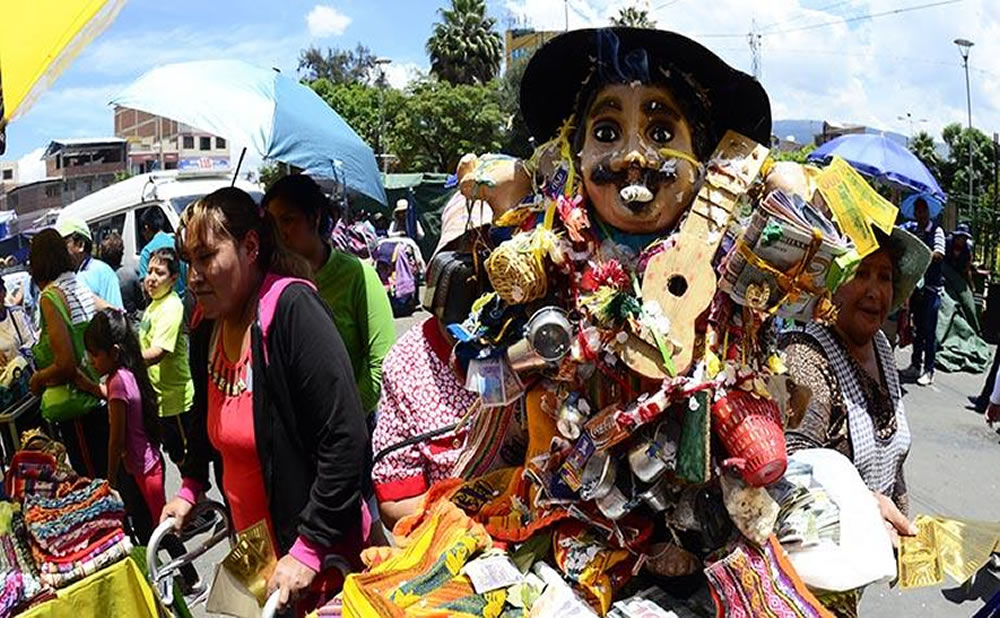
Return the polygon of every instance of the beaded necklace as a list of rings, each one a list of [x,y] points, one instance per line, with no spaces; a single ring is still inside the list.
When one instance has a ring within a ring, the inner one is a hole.
[[[242,351],[240,361],[231,364],[226,358],[223,343],[220,337],[221,330],[217,324],[213,331],[212,340],[213,355],[208,369],[209,377],[220,392],[229,397],[237,397],[251,388],[251,371],[249,354]]]

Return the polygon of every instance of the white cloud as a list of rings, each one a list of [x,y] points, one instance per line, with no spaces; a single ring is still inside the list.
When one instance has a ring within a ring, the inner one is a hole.
[[[312,36],[319,38],[342,35],[348,26],[352,21],[350,17],[342,13],[332,6],[324,5],[315,5],[308,14],[306,18],[309,31]]]
[[[398,89],[404,89],[409,83],[418,79],[423,75],[427,73],[427,68],[412,62],[407,62],[403,63],[391,63],[382,67],[385,72],[386,80],[391,87]]]
[[[39,147],[26,154],[17,161],[18,175],[18,182],[22,184],[38,181],[46,177],[46,167],[45,163],[42,159],[45,149],[44,147]]]
[[[914,126],[938,135],[947,123],[966,122],[965,77],[954,39],[961,37],[975,41],[971,61],[973,123],[989,134],[1000,128],[1000,50],[1000,4],[994,0],[971,0],[867,20],[854,18],[900,9],[897,0],[852,0],[838,4],[805,0],[773,0],[768,2],[671,0],[650,0],[652,18],[662,27],[690,36],[711,49],[736,68],[750,72],[751,56],[746,37],[754,20],[763,33],[762,81],[770,97],[774,119],[803,118],[860,123],[906,134],[910,129],[908,121],[897,119],[909,112],[916,118],[926,118],[930,122]],[[505,6],[520,23],[540,29],[563,29],[565,24],[564,3],[547,0],[505,0]],[[621,6],[634,4],[636,0],[570,0],[569,23],[571,28],[605,26]],[[829,9],[825,12],[807,8],[818,5]]]

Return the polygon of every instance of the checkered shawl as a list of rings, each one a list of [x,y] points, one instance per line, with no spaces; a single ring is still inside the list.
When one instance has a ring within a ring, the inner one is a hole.
[[[826,326],[810,322],[801,330],[818,341],[824,352],[839,386],[844,405],[848,413],[848,421],[855,466],[868,487],[887,496],[893,496],[899,470],[909,451],[911,436],[905,416],[899,381],[894,359],[887,338],[880,330],[874,336],[874,348],[884,372],[889,394],[896,412],[897,430],[890,439],[882,440],[876,436],[873,422],[867,410],[867,403],[859,384],[856,366],[848,357],[847,352]]]

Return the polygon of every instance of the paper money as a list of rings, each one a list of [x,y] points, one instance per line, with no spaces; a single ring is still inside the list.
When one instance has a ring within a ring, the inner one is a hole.
[[[943,568],[946,574],[961,585],[968,580],[986,564],[1000,540],[1000,524],[949,519],[934,516],[933,520],[936,530],[936,535]]]
[[[267,597],[267,582],[274,569],[277,562],[269,531],[265,522],[261,521],[237,535],[237,541],[221,564],[228,571],[256,597],[260,605],[265,604]]]
[[[926,517],[918,517],[915,522],[918,532],[916,536],[910,537],[901,537],[898,562],[899,570],[899,580],[901,589],[909,589],[939,585],[944,582],[944,570],[937,539],[936,528],[933,519]]]
[[[895,221],[898,209],[882,197],[848,164],[839,157],[834,157],[832,164],[816,176],[817,185],[823,197],[831,209],[839,225],[855,244],[858,254],[862,258],[875,251],[879,245],[872,229],[872,224],[890,234]]]
[[[813,242],[812,228],[827,229],[823,240],[804,272],[809,283],[815,289],[825,289],[831,265],[836,258],[846,253],[847,249],[843,241],[828,222],[824,225],[818,212],[809,213],[815,220],[809,220],[799,207],[793,205],[792,198],[780,192],[773,192],[753,215],[741,241],[766,264],[783,273],[789,272],[804,259]],[[718,285],[738,303],[760,309],[768,309],[781,303],[776,312],[781,316],[806,321],[812,319],[817,297],[809,294],[802,294],[799,298],[780,303],[787,292],[780,286],[776,275],[752,264],[738,251],[733,251]]]

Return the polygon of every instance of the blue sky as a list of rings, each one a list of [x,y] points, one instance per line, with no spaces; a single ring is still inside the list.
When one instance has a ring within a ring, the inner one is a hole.
[[[648,8],[659,25],[694,37],[738,68],[749,72],[751,64],[745,36],[754,22],[764,33],[762,82],[770,94],[774,118],[809,118],[859,122],[906,134],[911,126],[899,118],[909,112],[916,121],[914,128],[938,133],[947,122],[965,122],[965,78],[953,39],[961,36],[977,42],[972,53],[973,122],[991,132],[1000,128],[1000,3],[995,0],[962,0],[943,6],[865,20],[859,17],[929,3],[920,0],[568,0],[570,28],[605,25],[623,4]],[[166,62],[233,57],[294,73],[299,51],[311,44],[349,48],[362,41],[378,55],[393,59],[388,76],[398,86],[429,65],[423,48],[443,0],[197,0],[130,0],[107,31],[94,41],[31,109],[8,128],[8,152],[4,159],[29,159],[52,138],[111,135],[114,121],[106,100],[146,70]],[[497,18],[501,30],[511,22],[543,29],[563,29],[566,9],[563,0],[488,0],[490,13]]]

